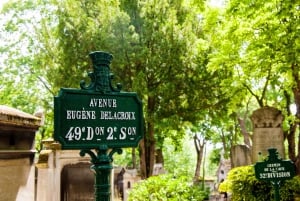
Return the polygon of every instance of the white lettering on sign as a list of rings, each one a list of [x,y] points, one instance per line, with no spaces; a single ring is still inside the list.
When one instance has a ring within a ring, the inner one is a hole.
[[[89,109],[94,109],[94,111],[90,110],[85,110],[85,108],[79,109],[66,109],[66,120],[74,120],[74,125],[77,121],[75,120],[89,120],[87,121],[81,121],[79,125],[72,126],[68,126],[65,132],[64,137],[68,142],[83,141],[89,142],[96,141],[120,141],[135,141],[138,134],[137,127],[131,126],[121,125],[114,122],[115,126],[106,126],[111,121],[136,121],[136,115],[139,115],[134,111],[125,111],[120,108],[121,112],[117,110],[118,106],[123,106],[117,104],[117,99],[111,98],[90,98],[85,107],[89,107]],[[83,127],[83,123],[88,124]],[[110,111],[111,108],[114,111]]]
[[[118,112],[104,111],[100,111],[100,119],[105,120],[133,120],[137,119],[135,117],[135,112]]]
[[[280,163],[271,163],[266,165],[268,166],[266,167],[280,167],[281,166]]]
[[[96,119],[96,116],[95,111],[88,111],[84,110],[84,107],[83,110],[67,110],[66,113],[66,118],[71,120],[78,119]]]
[[[127,135],[131,136],[132,135],[136,135],[136,127],[121,127],[120,132],[119,138],[121,139],[125,139]]]
[[[129,140],[135,140],[134,135],[137,135],[137,131],[136,127],[122,127],[119,129],[116,127],[106,127],[108,128],[102,127],[92,127],[86,126],[88,127],[70,127],[65,137],[68,141],[73,141],[73,140],[77,141],[84,140],[82,141],[88,140],[86,141],[96,140],[98,141],[105,138],[105,139],[109,141],[112,140],[126,140],[127,137],[129,137]]]
[[[108,108],[116,108],[117,106],[117,100],[115,99],[98,99],[92,98],[90,101],[90,102],[89,106],[92,107]]]
[[[275,167],[269,168],[271,167],[267,168],[264,168],[265,173],[266,172],[270,172],[281,171],[285,171],[285,168],[283,167]]]
[[[272,172],[268,173],[260,173],[259,175],[260,179],[266,179],[281,178],[287,178],[291,177],[291,176],[290,172]]]

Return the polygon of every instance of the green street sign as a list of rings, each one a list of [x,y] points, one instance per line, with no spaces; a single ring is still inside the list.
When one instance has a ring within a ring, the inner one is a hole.
[[[96,92],[74,89],[70,89],[62,88],[58,96],[54,98],[54,136],[57,141],[59,141],[64,149],[83,149],[96,148],[103,144],[107,145],[108,148],[123,147],[136,147],[143,136],[143,127],[142,104],[136,93],[132,92],[115,93],[103,94]]]
[[[91,157],[92,169],[95,175],[95,201],[110,201],[111,189],[110,184],[113,156],[115,153],[122,154],[122,148],[129,147],[137,147],[139,142],[143,137],[143,120],[142,103],[135,92],[121,92],[122,85],[118,83],[116,88],[112,86],[113,75],[110,71],[110,66],[113,56],[106,52],[100,51],[96,51],[89,54],[93,64],[93,72],[87,73],[91,80],[90,84],[86,85],[85,81],[80,82],[81,89],[75,89],[61,88],[58,96],[54,97],[54,139],[61,143],[62,149],[81,149],[80,156],[84,157],[87,153]]]
[[[272,182],[276,182],[285,180],[293,178],[295,175],[295,167],[293,163],[291,161],[287,160],[282,160],[278,158],[278,154],[276,149],[269,149],[269,155],[268,159],[262,162],[257,162],[254,167],[255,169],[255,175],[258,180],[262,180]]]
[[[258,180],[266,181],[271,183],[273,185],[275,193],[274,194],[274,200],[276,201],[280,201],[280,192],[279,188],[282,181],[286,180],[291,179],[295,176],[295,167],[293,163],[291,161],[287,160],[282,160],[279,158],[277,150],[274,148],[272,148],[268,149],[269,154],[268,159],[262,162],[258,162],[254,165],[255,171],[255,175]]]

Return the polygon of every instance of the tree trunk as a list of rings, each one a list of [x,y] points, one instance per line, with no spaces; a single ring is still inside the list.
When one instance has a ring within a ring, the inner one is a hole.
[[[296,145],[295,141],[296,133],[297,124],[294,124],[290,123],[289,126],[289,130],[287,135],[286,136],[288,143],[288,153],[289,159],[295,162],[296,160],[296,154],[295,149],[296,151]]]
[[[132,148],[132,168],[135,169],[137,168],[136,159],[136,149],[134,148]]]
[[[284,132],[284,139],[287,139],[288,143],[288,153],[289,159],[293,161],[294,163],[296,160],[296,146],[295,142],[297,126],[297,125],[298,124],[291,120],[288,121],[289,125],[289,130]],[[290,105],[292,104],[291,97],[291,95],[286,91],[284,91],[284,95],[286,100],[286,109],[287,113],[289,116],[293,114],[292,113],[290,109]]]
[[[155,147],[154,128],[154,124],[153,120],[155,105],[155,98],[153,97],[148,97],[148,105],[147,109],[148,118],[147,127],[144,138],[141,140],[140,147],[140,152],[141,178],[144,179],[149,177],[153,175],[153,170],[155,159]]]
[[[242,133],[244,138],[244,144],[248,146],[250,148],[251,148],[251,144],[250,139],[251,135],[250,137],[249,131],[248,133],[247,131],[244,119],[240,118],[238,118],[239,123],[241,130]]]
[[[152,123],[148,123],[148,127],[149,139],[145,142],[148,142],[144,145],[146,145],[146,151],[147,149],[146,156],[147,156],[146,159],[147,159],[146,162],[146,176],[147,178],[153,175],[153,170],[155,159],[155,147],[154,130],[154,124]]]
[[[300,140],[299,142],[300,138],[300,134],[298,134],[298,143],[299,141],[298,146],[298,153],[295,164],[296,166],[296,171],[297,175],[300,175]]]
[[[205,144],[205,140],[203,139],[201,140],[197,135],[196,133],[194,136],[194,144],[196,149],[197,157],[196,167],[194,177],[194,182],[198,182],[200,177],[200,173],[201,167],[203,156],[204,148]]]
[[[160,148],[161,149],[157,149],[156,152],[156,161],[155,159],[156,163],[158,163],[164,164],[164,161],[162,149]]]
[[[300,118],[300,87],[299,70],[300,70],[298,65],[296,64],[292,64],[291,66],[293,78],[294,78],[295,84],[293,88],[294,99],[296,106],[297,110],[296,111],[296,115],[297,121],[299,122]],[[295,163],[296,167],[297,174],[300,175],[300,143],[298,143],[298,154],[297,154]],[[300,139],[300,135],[298,132],[298,139]],[[298,124],[298,128],[299,127],[299,123]]]
[[[226,141],[226,137],[223,131],[224,130],[221,130],[220,135],[223,147],[224,152],[222,157],[227,158],[229,157],[226,155],[227,148]]]
[[[140,163],[140,170],[141,178],[144,179],[146,178],[146,156],[145,151],[146,153],[145,146],[145,137],[140,141],[139,145],[139,149]]]

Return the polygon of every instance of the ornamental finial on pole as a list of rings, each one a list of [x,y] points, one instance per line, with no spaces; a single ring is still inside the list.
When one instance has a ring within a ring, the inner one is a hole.
[[[91,79],[91,83],[87,86],[85,85],[85,81],[81,81],[80,85],[81,89],[95,91],[103,93],[117,92],[121,92],[120,91],[122,87],[121,84],[117,84],[117,88],[112,87],[112,85],[111,81],[113,78],[113,74],[110,73],[110,65],[113,58],[114,57],[110,54],[102,51],[96,51],[89,54],[93,64],[93,72],[89,72],[88,75]]]

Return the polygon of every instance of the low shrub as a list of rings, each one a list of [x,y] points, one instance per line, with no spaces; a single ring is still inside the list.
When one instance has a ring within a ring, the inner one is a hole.
[[[208,197],[209,191],[201,189],[200,185],[195,186],[185,177],[181,177],[175,178],[170,175],[161,175],[159,176],[154,176],[140,182],[134,185],[134,187],[130,190],[129,194],[128,201],[179,201],[177,200],[184,201],[201,201]]]
[[[252,166],[244,166],[240,167],[234,168],[230,170],[225,181],[219,185],[219,192],[227,192],[231,194],[231,201],[267,201],[274,200],[274,191],[271,183],[266,182],[257,180],[255,176],[254,167]],[[297,176],[292,179],[284,182],[280,185],[280,195],[281,201],[294,201],[293,195],[300,192],[300,177]]]

